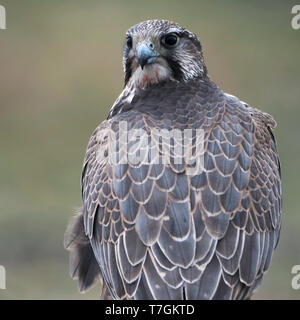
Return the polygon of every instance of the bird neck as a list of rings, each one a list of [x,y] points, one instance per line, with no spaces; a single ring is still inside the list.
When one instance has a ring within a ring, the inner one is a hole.
[[[181,98],[184,94],[188,94],[191,98],[197,91],[205,90],[204,91],[215,88],[216,90],[217,86],[206,76],[204,77],[199,77],[195,79],[188,81],[177,81],[169,79],[160,82],[149,86],[145,88],[136,87],[134,83],[128,80],[128,82],[119,96],[111,108],[108,117],[108,119],[116,115],[134,108],[142,98],[143,100],[151,98],[153,96],[161,95],[162,98],[167,99],[174,99],[170,97],[182,91]]]

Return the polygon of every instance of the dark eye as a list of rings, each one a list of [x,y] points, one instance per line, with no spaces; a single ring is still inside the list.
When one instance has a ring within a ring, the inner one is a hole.
[[[133,41],[131,36],[128,36],[126,39],[126,43],[128,47],[128,48],[132,48]]]
[[[170,33],[170,34],[165,35],[162,39],[161,41],[164,46],[167,47],[174,47],[178,44],[179,40],[179,36],[178,35],[174,33]]]

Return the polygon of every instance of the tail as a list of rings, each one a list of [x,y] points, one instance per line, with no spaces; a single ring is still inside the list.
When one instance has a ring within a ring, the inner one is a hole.
[[[70,274],[73,279],[78,279],[79,283],[79,291],[83,293],[93,286],[98,280],[102,282],[102,278],[100,268],[95,258],[89,239],[86,235],[84,229],[84,223],[82,211],[80,211],[70,222],[65,233],[64,242],[64,246],[70,253]]]

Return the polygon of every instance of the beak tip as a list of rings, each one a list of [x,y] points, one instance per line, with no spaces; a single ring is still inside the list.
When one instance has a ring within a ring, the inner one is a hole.
[[[144,62],[139,64],[141,65],[140,66],[143,71],[144,68],[146,63]]]
[[[148,62],[148,59],[143,58],[139,58],[141,59],[138,59],[139,65],[140,65],[142,70],[143,70],[145,66]]]

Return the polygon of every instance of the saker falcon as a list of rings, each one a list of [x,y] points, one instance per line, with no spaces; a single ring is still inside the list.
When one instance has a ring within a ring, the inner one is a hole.
[[[280,166],[275,140],[272,131],[276,124],[271,116],[252,107],[237,98],[222,91],[208,76],[200,43],[196,35],[176,23],[165,20],[149,20],[135,25],[127,31],[123,57],[125,80],[124,90],[111,108],[108,118],[99,125],[91,136],[85,156],[82,175],[82,209],[66,229],[65,246],[70,252],[71,276],[79,279],[80,290],[85,291],[99,278],[103,283],[102,299],[249,299],[262,280],[263,274],[268,270],[274,250],[278,242],[281,223],[281,189]],[[201,164],[201,170],[192,170],[195,165],[191,159]],[[189,157],[181,152],[182,148],[189,149]]]

